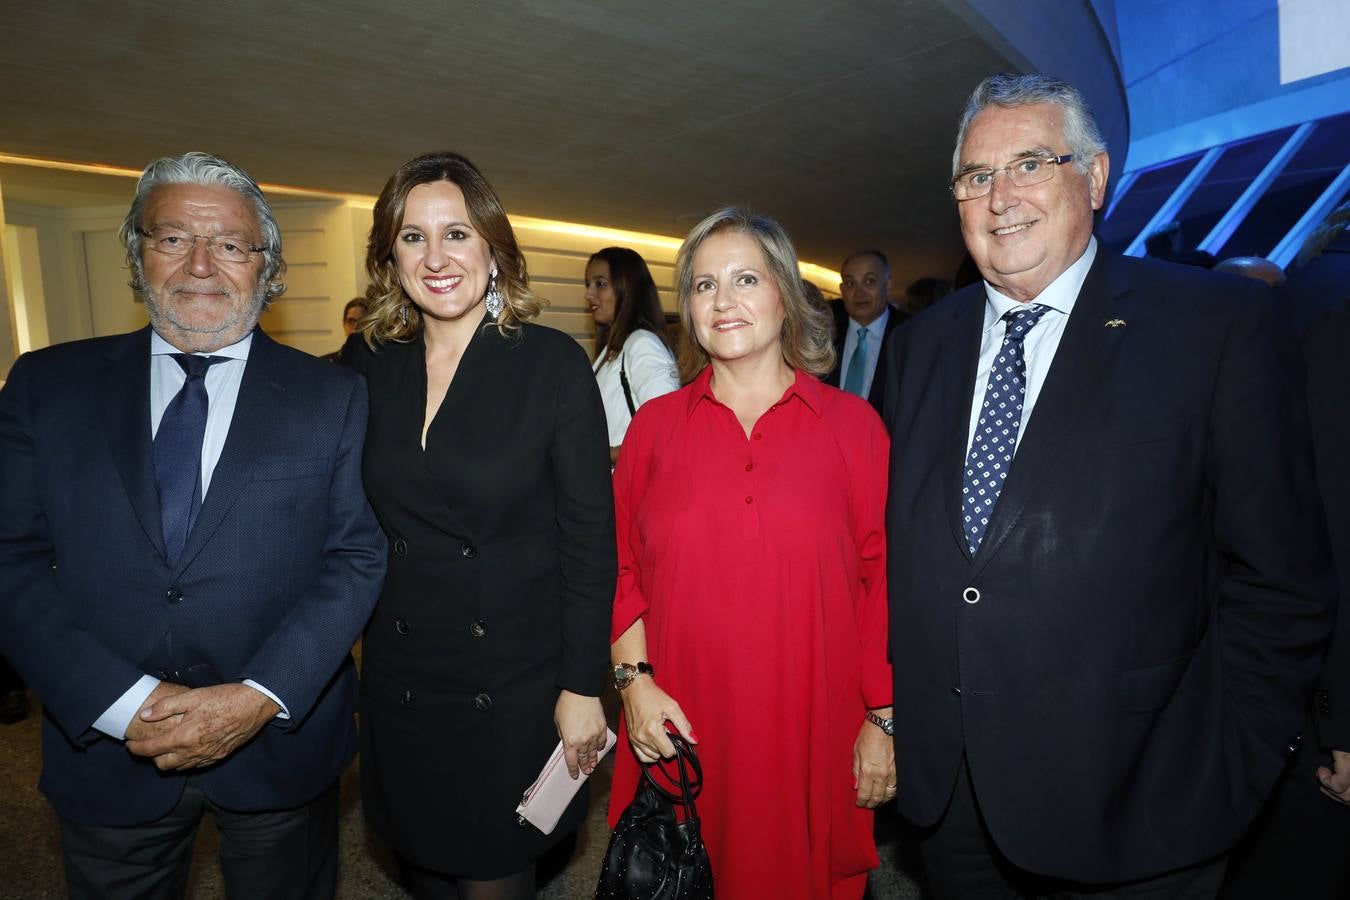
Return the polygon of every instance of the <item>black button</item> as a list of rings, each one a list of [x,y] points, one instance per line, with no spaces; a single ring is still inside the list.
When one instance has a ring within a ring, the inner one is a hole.
[[[400,705],[407,709],[413,705],[413,693],[409,690],[404,690],[400,696]]]
[[[409,628],[408,623],[399,617],[394,623],[395,630],[401,635],[407,635],[409,632]]]
[[[952,686],[951,691],[954,695],[959,696],[961,695],[961,691],[959,687]]]
[[[401,558],[405,557],[407,554],[407,542],[400,538],[394,541],[393,546],[393,551],[395,556]]]
[[[479,693],[473,700],[474,707],[480,711],[489,711],[492,707],[492,698],[486,693]]]
[[[178,587],[171,587],[166,592],[165,596],[167,601],[172,604],[178,604],[183,598],[183,593]]]
[[[473,559],[477,557],[478,552],[475,546],[467,542],[462,545],[461,552],[462,556],[467,559]]]
[[[476,638],[481,638],[488,632],[485,623],[481,620],[475,622],[470,626],[469,631],[472,636]]]

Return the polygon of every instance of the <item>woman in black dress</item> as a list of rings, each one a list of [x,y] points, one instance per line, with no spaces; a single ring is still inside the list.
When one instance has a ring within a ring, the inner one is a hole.
[[[497,197],[479,172],[463,157],[443,152],[414,159],[390,177],[375,207],[366,265],[372,281],[370,314],[344,349],[344,359],[368,377],[371,408],[364,463],[367,491],[389,539],[391,557],[385,589],[363,639],[361,767],[365,816],[396,852],[408,887],[417,897],[501,898],[534,897],[534,860],[585,816],[584,790],[550,837],[517,822],[514,808],[561,737],[570,773],[593,770],[606,735],[599,695],[608,663],[608,629],[616,566],[605,416],[586,355],[569,336],[526,322],[541,306],[528,287],[525,262]]]

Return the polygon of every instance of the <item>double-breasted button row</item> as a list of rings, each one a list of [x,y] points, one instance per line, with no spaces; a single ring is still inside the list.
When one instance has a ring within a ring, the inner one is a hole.
[[[478,711],[485,712],[492,708],[493,702],[490,696],[485,692],[481,692],[473,698],[473,705]]]
[[[403,538],[398,538],[393,542],[392,547],[393,552],[396,557],[401,558],[406,557],[408,548],[407,542]]]

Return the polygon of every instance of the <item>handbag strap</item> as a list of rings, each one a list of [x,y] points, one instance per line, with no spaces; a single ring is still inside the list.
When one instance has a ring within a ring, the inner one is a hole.
[[[636,409],[632,396],[631,388],[626,373],[624,358],[625,354],[621,353],[620,359],[621,363],[620,374],[621,384],[628,409],[630,414],[630,418],[635,415]]]
[[[695,799],[701,791],[703,783],[703,774],[700,762],[692,746],[678,734],[669,732],[668,736],[676,750],[675,761],[678,773],[678,780],[666,771],[662,761],[643,766],[643,777],[656,792],[670,803],[683,805],[686,821],[698,819],[695,804]],[[663,774],[674,783],[678,783],[679,793],[674,792],[658,782],[651,774],[653,768],[660,769]],[[689,777],[692,769],[693,777]]]

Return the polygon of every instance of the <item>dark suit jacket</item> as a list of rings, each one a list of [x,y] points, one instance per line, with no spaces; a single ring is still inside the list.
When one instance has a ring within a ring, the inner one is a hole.
[[[966,288],[913,318],[893,341],[886,418],[894,439],[887,519],[900,810],[922,826],[942,816],[964,752],[991,836],[1014,864],[1034,872],[1086,882],[1117,882],[1150,876],[1216,856],[1232,844],[1259,808],[1296,737],[1330,624],[1331,579],[1293,342],[1258,285],[1183,267],[1118,258],[1100,249],[1073,310],[978,554],[970,558],[962,524],[960,493],[985,300],[983,285]]]
[[[889,312],[889,316],[882,336],[881,349],[874,376],[867,400],[879,413],[883,411],[887,379],[886,373],[889,366],[887,349],[890,344],[895,328],[908,318],[907,314],[891,306]],[[843,311],[842,301],[832,301],[835,324],[834,344],[836,353],[836,361],[832,370],[825,376],[824,383],[836,387],[841,387],[841,374],[846,362],[843,357],[847,332],[853,323]]]
[[[606,681],[610,621],[617,565],[606,418],[589,360],[574,340],[553,329],[527,323],[508,338],[490,323],[474,332],[421,447],[426,404],[425,344],[421,335],[406,343],[386,342],[373,354],[359,335],[350,338],[343,357],[368,378],[372,401],[365,460],[366,487],[393,549],[387,582],[363,641],[361,764],[365,815],[401,856],[426,867],[480,880],[518,872],[576,826],[586,811],[583,790],[550,836],[517,824],[511,812],[558,742],[553,713],[560,689],[598,697]]]
[[[290,808],[308,801],[332,784],[354,755],[355,675],[348,652],[369,614],[385,571],[384,540],[361,488],[360,465],[368,398],[356,374],[284,346],[255,331],[229,434],[193,530],[176,566],[165,562],[152,456],[149,404],[149,328],[134,333],[61,345],[21,356],[0,396],[0,645],[44,703],[42,788],[60,816],[83,824],[123,825],[152,821],[172,809],[183,789],[184,776],[164,773],[92,728],[92,723],[142,675],[206,665],[222,681],[255,680],[285,702],[292,720],[276,720],[226,760],[201,772],[201,785],[211,800],[238,811]]]
[[[1317,478],[1327,516],[1339,586],[1339,610],[1336,633],[1330,645],[1312,711],[1322,749],[1350,751],[1350,466],[1346,465],[1346,452],[1350,445],[1350,417],[1347,413],[1346,391],[1350,381],[1350,232],[1343,232],[1322,254],[1292,274],[1281,295],[1304,350],[1308,398],[1317,462]]]

